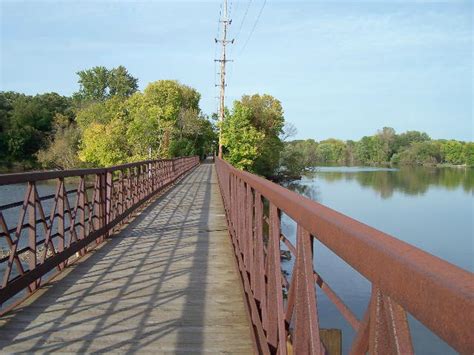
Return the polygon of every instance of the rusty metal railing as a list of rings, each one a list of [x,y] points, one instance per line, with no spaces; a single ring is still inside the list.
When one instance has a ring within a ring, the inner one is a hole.
[[[187,172],[199,163],[198,157],[185,157],[173,159],[146,161],[105,168],[23,173],[0,175],[0,185],[9,185],[26,190],[23,201],[0,205],[0,245],[3,251],[0,256],[0,274],[1,278],[0,299],[0,314],[5,312],[54,277],[68,265],[101,242],[116,228],[126,221],[132,212],[143,203]],[[48,182],[55,184],[55,193],[41,196],[38,191],[38,182]],[[51,206],[49,215],[45,213],[47,204]]]
[[[407,319],[408,312],[459,352],[472,354],[474,350],[474,278],[472,274],[408,244],[257,176],[236,169],[223,160],[216,158],[216,167],[230,232],[243,284],[258,351],[264,354],[274,353],[319,354],[327,351],[320,338],[317,301],[315,287],[320,287],[355,331],[356,335],[351,347],[351,353],[406,354],[413,353],[412,341]],[[315,270],[313,264],[313,243],[315,237],[372,283],[372,291],[368,307],[363,318],[359,320]],[[283,236],[280,229],[282,211],[297,223],[296,246]],[[280,248],[283,243],[296,258],[289,282],[281,269]]]

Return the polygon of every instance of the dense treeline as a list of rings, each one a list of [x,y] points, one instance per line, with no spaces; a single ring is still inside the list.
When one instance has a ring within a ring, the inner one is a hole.
[[[199,105],[200,95],[195,89],[171,80],[161,80],[149,84],[142,93],[138,91],[138,81],[122,66],[110,70],[104,67],[96,67],[78,72],[80,89],[69,98],[55,93],[50,93],[31,96],[13,92],[0,92],[0,166],[20,169],[45,168],[65,169],[83,166],[106,166],[149,158],[166,158],[185,155],[203,155],[212,151],[216,138],[214,126],[201,111]]]
[[[393,128],[385,127],[374,135],[370,136],[364,136],[360,141],[329,139],[318,142],[311,139],[287,142],[281,156],[281,163],[282,169],[294,172],[300,172],[319,165],[360,165],[372,166],[379,165],[418,165],[433,166],[442,164],[474,166],[474,142],[464,142],[453,140],[433,140],[425,132],[411,131],[397,134]]]
[[[36,153],[48,144],[48,136],[55,128],[54,122],[56,118],[68,123],[73,121],[72,99],[53,93],[31,96],[13,92],[0,92],[0,163],[3,165],[10,164],[14,162],[20,162],[26,167],[34,166],[36,162]]]
[[[201,111],[199,105],[200,95],[195,89],[171,80],[162,80],[150,83],[142,92],[138,91],[138,81],[122,66],[110,70],[104,67],[96,67],[78,72],[79,90],[70,97],[49,93],[31,96],[13,92],[0,92],[0,167],[16,167],[21,169],[44,168],[66,169],[83,166],[106,166],[151,158],[164,158],[187,155],[203,155],[213,151],[216,143],[216,129]],[[268,177],[294,177],[318,165],[437,165],[442,164],[474,166],[474,143],[451,140],[433,140],[425,132],[411,131],[397,134],[393,128],[385,127],[372,136],[366,136],[358,141],[344,141],[332,138],[318,142],[311,139],[285,142],[285,138],[292,135],[293,127],[285,123],[281,102],[272,96],[256,94],[252,96],[246,95],[234,102],[232,109],[226,112],[226,118],[222,126],[222,137],[225,158],[237,167]]]

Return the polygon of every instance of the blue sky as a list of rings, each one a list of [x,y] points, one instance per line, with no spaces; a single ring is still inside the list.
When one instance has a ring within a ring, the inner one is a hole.
[[[230,54],[235,61],[229,66],[227,105],[244,94],[268,93],[282,101],[286,119],[298,128],[297,138],[325,138],[358,139],[364,135],[372,134],[384,126],[394,127],[397,131],[422,130],[434,137],[473,140],[472,104],[473,100],[473,5],[472,1],[314,1],[267,1],[261,17],[247,46],[242,50],[264,0],[253,0],[240,32]],[[205,113],[216,111],[218,91],[214,86],[217,24],[220,2],[184,1],[20,1],[1,0],[1,66],[0,89],[20,91],[30,94],[55,91],[68,96],[78,89],[76,71],[98,65],[109,67],[124,65],[139,81],[141,90],[150,82],[161,79],[176,79],[197,89],[202,95],[201,107]],[[248,1],[230,1],[233,21],[230,33],[231,38],[237,35]]]

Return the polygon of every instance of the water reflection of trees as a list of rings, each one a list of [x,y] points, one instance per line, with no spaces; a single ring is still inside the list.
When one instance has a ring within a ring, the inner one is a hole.
[[[408,195],[420,195],[425,193],[430,187],[439,186],[448,189],[454,189],[461,187],[467,192],[474,193],[474,169],[438,168],[427,168],[407,167],[396,171],[390,170],[362,171],[328,171],[316,173],[318,177],[327,181],[350,180],[355,180],[362,186],[372,188],[380,193],[382,198],[388,198],[392,196],[395,191],[401,192]]]
[[[319,201],[320,197],[320,194],[319,187],[313,184],[308,184],[302,183],[299,181],[293,181],[295,182],[290,182],[284,183],[281,185],[292,191],[297,192],[297,193],[306,197],[314,201]]]

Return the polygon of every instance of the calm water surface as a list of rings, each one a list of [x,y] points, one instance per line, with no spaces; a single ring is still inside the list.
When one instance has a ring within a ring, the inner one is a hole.
[[[470,272],[474,272],[473,220],[474,169],[429,168],[386,169],[351,167],[320,167],[300,181],[286,184],[288,188],[305,196],[444,259]],[[367,306],[370,294],[370,283],[323,245],[317,241],[314,260],[315,266],[321,275],[355,313],[361,319]],[[318,289],[318,308],[321,326],[325,328],[342,328],[344,353],[348,352],[354,333],[326,296]],[[455,352],[410,316],[410,324],[416,353],[423,354],[447,354]],[[294,237],[296,229],[294,222],[284,215],[282,228],[285,234]],[[293,259],[285,266],[290,269]]]

